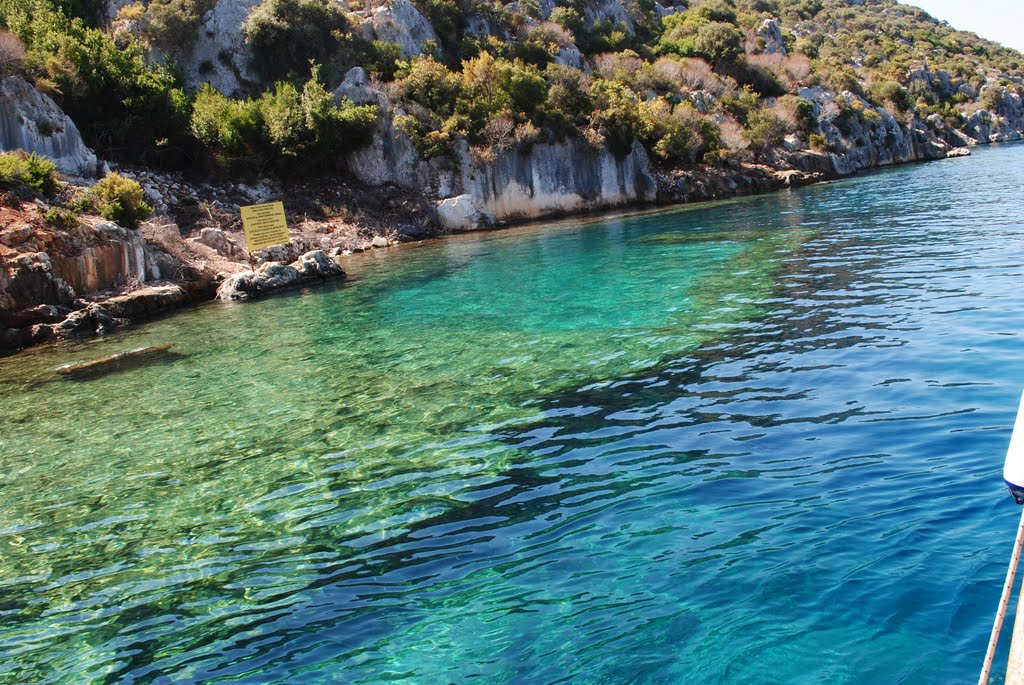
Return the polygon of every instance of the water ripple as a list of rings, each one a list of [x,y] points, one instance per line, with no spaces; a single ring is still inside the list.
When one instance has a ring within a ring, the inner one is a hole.
[[[985,149],[969,160],[894,169],[829,185],[666,212],[464,237],[353,263],[353,285],[290,295],[250,306],[201,309],[110,339],[39,349],[0,363],[0,409],[8,418],[0,436],[0,683],[366,683],[483,682],[487,683],[962,682],[977,676],[1016,513],[1000,484],[999,469],[1024,371],[1019,339],[1024,328],[1024,218],[1018,200],[1021,146]],[[64,361],[166,340],[182,352],[174,362],[67,386],[51,370]]]

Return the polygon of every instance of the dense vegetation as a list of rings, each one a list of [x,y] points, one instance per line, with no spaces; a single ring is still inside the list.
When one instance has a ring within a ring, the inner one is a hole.
[[[1006,93],[1021,93],[1022,55],[939,23],[920,10],[884,0],[690,0],[666,11],[651,0],[628,2],[629,22],[587,21],[587,0],[562,1],[545,17],[537,1],[412,0],[439,36],[418,57],[402,60],[399,45],[365,38],[358,26],[364,19],[330,0],[264,0],[252,10],[243,31],[264,85],[242,98],[228,98],[205,85],[190,93],[175,67],[175,58],[185,55],[212,0],[143,0],[121,10],[114,32],[98,0],[0,0],[0,60],[0,70],[24,75],[59,101],[102,155],[153,163],[198,164],[232,171],[330,167],[342,151],[368,143],[377,117],[377,108],[336,101],[331,92],[351,66],[365,66],[392,100],[397,123],[426,158],[449,155],[460,138],[482,162],[509,148],[573,136],[624,155],[639,140],[657,160],[670,165],[749,159],[778,147],[788,135],[794,144],[820,148],[830,144],[817,132],[813,104],[798,95],[801,88],[817,86],[858,96],[841,104],[840,120],[869,120],[884,108],[902,120],[934,117],[955,128],[979,107],[998,112]],[[349,2],[352,10],[372,10],[379,0]],[[485,22],[488,32],[469,31],[470,19]],[[13,55],[23,45],[23,55],[5,59],[4,35]]]

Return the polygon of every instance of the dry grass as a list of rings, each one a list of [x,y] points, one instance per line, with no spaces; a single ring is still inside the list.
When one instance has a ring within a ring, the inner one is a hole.
[[[805,55],[799,53],[787,56],[779,53],[751,54],[746,57],[749,64],[766,70],[774,74],[782,83],[788,91],[793,91],[800,86],[807,85],[807,80],[812,71],[810,59]]]
[[[729,118],[723,120],[719,125],[721,142],[732,152],[740,152],[745,150],[749,147],[750,142],[746,137],[742,135],[743,127],[733,119]]]
[[[26,57],[26,50],[19,38],[9,31],[4,30],[0,30],[0,75],[11,74],[17,72],[20,68]]]

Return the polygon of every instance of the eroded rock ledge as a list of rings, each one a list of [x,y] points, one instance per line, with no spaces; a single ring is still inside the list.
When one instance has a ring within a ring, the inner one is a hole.
[[[344,278],[345,274],[339,265],[322,250],[309,251],[291,264],[276,262],[266,262],[254,271],[246,271],[232,275],[222,282],[217,291],[217,299],[225,301],[244,301],[257,298],[272,292],[333,279]]]

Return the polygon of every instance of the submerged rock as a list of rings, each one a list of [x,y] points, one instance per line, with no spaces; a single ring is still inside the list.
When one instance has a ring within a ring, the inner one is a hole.
[[[306,253],[290,265],[274,262],[269,262],[262,265],[255,271],[247,271],[235,274],[226,279],[217,290],[217,299],[228,301],[243,301],[256,298],[267,293],[309,283],[344,277],[345,274],[341,267],[322,250],[317,250]]]
[[[149,363],[162,356],[169,351],[173,344],[168,343],[131,350],[88,362],[66,364],[56,368],[56,372],[60,375],[74,379],[78,378],[93,377],[131,368]]]

